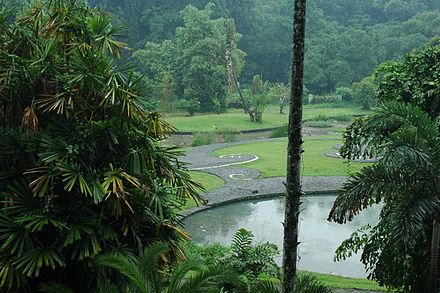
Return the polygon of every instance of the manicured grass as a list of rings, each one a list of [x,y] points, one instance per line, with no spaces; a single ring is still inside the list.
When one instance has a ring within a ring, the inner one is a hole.
[[[364,279],[350,278],[333,275],[317,273],[313,272],[306,272],[317,277],[317,279],[327,286],[333,288],[352,289],[356,288],[356,289],[376,291],[387,291],[387,289],[378,285],[376,282],[370,280]]]
[[[335,145],[342,142],[338,136],[329,136],[324,137],[318,136],[309,138],[305,138],[302,168],[302,174],[306,176],[346,176],[361,169],[366,164],[352,162],[348,163],[344,160],[335,158],[326,157],[324,154],[334,149]],[[214,152],[216,156],[232,154],[253,154],[258,156],[259,160],[246,164],[240,165],[247,168],[256,169],[261,172],[263,177],[277,177],[286,175],[287,139],[282,139],[278,141],[266,142],[259,142],[255,143],[238,145],[220,149]]]
[[[237,111],[221,114],[198,115],[193,117],[168,117],[165,119],[180,131],[203,132],[208,132],[225,129],[237,131],[268,128],[279,127],[288,123],[288,114],[279,114],[276,107],[269,107],[263,114],[263,123],[261,124],[250,122],[248,116],[241,111]],[[353,116],[354,115],[360,115],[368,113],[360,108],[308,108],[307,105],[304,109],[303,118],[306,120],[319,115],[324,115],[329,117],[341,115]]]
[[[194,181],[201,183],[204,187],[206,192],[217,189],[218,188],[224,185],[225,182],[220,178],[214,175],[203,172],[195,171],[189,171],[189,173]],[[197,206],[197,203],[192,199],[190,199],[178,210],[181,211]]]
[[[197,171],[189,171],[189,173],[194,181],[201,183],[204,187],[206,192],[216,189],[222,186],[225,182],[219,177],[208,173]]]

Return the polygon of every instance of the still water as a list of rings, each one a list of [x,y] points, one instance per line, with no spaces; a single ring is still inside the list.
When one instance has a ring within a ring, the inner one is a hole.
[[[318,196],[307,196],[302,199],[300,228],[299,269],[359,278],[367,277],[363,266],[359,260],[361,255],[356,255],[343,262],[333,262],[334,252],[341,242],[350,236],[353,231],[367,224],[376,224],[380,208],[374,206],[364,211],[351,222],[342,225],[326,221],[327,216],[336,197],[332,195],[320,195]],[[195,214],[185,219],[186,230],[196,242],[204,244],[215,243],[230,244],[234,233],[241,227],[252,231],[257,242],[268,241],[277,244],[282,252],[283,228],[282,223],[284,216],[284,198],[276,198],[274,199],[249,201],[234,203],[210,209]],[[281,265],[281,255],[276,260]]]

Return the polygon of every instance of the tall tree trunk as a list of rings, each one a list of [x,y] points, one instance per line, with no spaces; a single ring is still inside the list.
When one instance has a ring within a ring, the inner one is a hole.
[[[439,274],[439,270],[438,266],[439,260],[440,235],[440,223],[438,220],[434,220],[433,225],[431,244],[431,252],[430,275],[431,282],[430,287],[430,292],[439,292],[439,286],[438,282]]]
[[[229,96],[232,92],[233,83],[234,84],[241,100],[244,113],[248,114],[250,118],[251,122],[255,122],[255,117],[254,113],[251,109],[249,104],[243,96],[238,82],[234,67],[233,58],[233,52],[236,47],[235,40],[235,36],[236,32],[235,23],[234,19],[228,19],[227,23],[226,32],[226,60],[227,64],[228,86],[228,94]]]
[[[302,146],[301,124],[302,116],[302,105],[303,85],[304,63],[305,26],[306,8],[306,0],[294,0],[293,40],[292,53],[291,84],[288,137],[287,171],[286,192],[286,201],[284,227],[283,262],[283,293],[291,293],[295,292],[295,287],[297,267],[298,227],[299,214],[300,210],[301,184],[300,169]]]
[[[235,73],[234,73],[233,77],[235,85],[241,101],[244,112],[248,114],[250,118],[251,122],[256,122],[255,119],[255,115],[251,108],[249,104],[243,96],[237,79]]]

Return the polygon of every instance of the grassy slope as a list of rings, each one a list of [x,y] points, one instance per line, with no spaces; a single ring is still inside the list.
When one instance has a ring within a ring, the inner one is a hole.
[[[335,145],[341,142],[338,136],[328,136],[320,138],[305,138],[303,158],[303,167],[302,174],[306,176],[345,176],[360,169],[367,164],[361,163],[347,162],[341,159],[331,158],[325,156],[324,154],[334,149]],[[253,154],[258,156],[259,160],[241,166],[248,168],[256,169],[260,171],[263,177],[271,177],[286,176],[286,170],[287,144],[287,138],[282,140],[273,142],[260,142],[229,147],[215,151],[215,155],[240,154]]]
[[[279,114],[276,107],[271,107],[263,113],[263,124],[258,124],[250,122],[248,116],[241,111],[237,111],[221,114],[198,115],[193,117],[168,117],[165,119],[180,131],[207,132],[224,129],[237,131],[246,130],[278,127],[287,124],[288,114]],[[368,113],[359,108],[311,108],[305,107],[303,117],[305,120],[320,115],[330,116],[346,115],[350,116]]]
[[[354,289],[354,288],[363,290],[380,291],[387,291],[387,289],[378,285],[376,282],[370,280],[364,279],[350,278],[333,275],[317,273],[315,272],[307,272],[317,277],[317,279],[327,286],[333,288]]]

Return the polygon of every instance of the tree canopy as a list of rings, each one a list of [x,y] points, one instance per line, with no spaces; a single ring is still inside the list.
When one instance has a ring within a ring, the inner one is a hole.
[[[309,25],[307,29],[305,84],[312,94],[329,93],[339,87],[350,86],[353,82],[357,82],[370,75],[376,66],[387,60],[399,58],[405,53],[424,44],[431,38],[439,35],[440,11],[440,4],[433,0],[395,0],[373,1],[314,0],[309,2],[307,15]],[[284,0],[242,0],[238,1],[226,0],[195,0],[179,1],[135,0],[129,1],[113,0],[109,1],[97,0],[89,0],[89,5],[102,7],[118,16],[120,20],[129,27],[128,42],[133,49],[143,49],[145,43],[149,41],[158,43],[172,39],[176,28],[184,25],[183,14],[178,14],[189,4],[201,9],[208,3],[212,3],[212,18],[234,18],[238,32],[243,36],[237,47],[247,53],[246,64],[242,76],[242,83],[251,84],[254,75],[258,74],[270,82],[289,82],[290,39],[292,30],[290,20],[292,13],[292,1]]]

